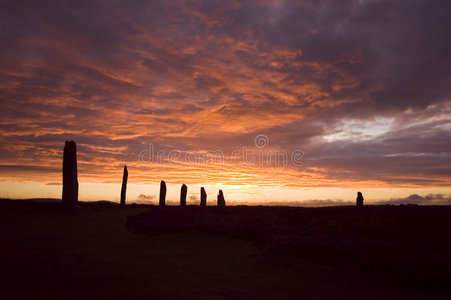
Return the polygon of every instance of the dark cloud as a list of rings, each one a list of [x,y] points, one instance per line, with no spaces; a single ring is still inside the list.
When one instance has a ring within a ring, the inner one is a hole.
[[[59,168],[52,167],[48,167],[32,165],[0,165],[0,170],[4,172],[15,172],[17,171],[26,173],[27,172],[56,172],[60,171]]]
[[[449,30],[451,26],[450,1],[434,0],[390,1],[386,0],[306,1],[135,1],[30,1],[3,1],[0,7],[0,117],[0,163],[21,166],[42,164],[43,168],[58,163],[63,141],[71,138],[78,142],[82,169],[93,174],[99,169],[107,173],[124,162],[136,161],[139,153],[151,141],[157,149],[202,150],[221,150],[227,153],[252,144],[257,134],[268,135],[272,147],[290,152],[301,148],[313,165],[287,168],[301,179],[305,174],[332,181],[374,180],[396,186],[406,184],[436,186],[449,186],[451,175],[450,133],[451,65]]]
[[[141,194],[138,196],[138,200],[137,198],[136,203],[141,203],[148,204],[149,202],[153,202],[156,198],[156,196],[154,195],[149,195]]]
[[[424,197],[416,194],[413,194],[405,198],[396,199],[392,199],[385,201],[379,202],[379,204],[392,204],[396,205],[405,204],[428,205],[451,205],[451,197],[440,194],[432,194],[425,196]]]

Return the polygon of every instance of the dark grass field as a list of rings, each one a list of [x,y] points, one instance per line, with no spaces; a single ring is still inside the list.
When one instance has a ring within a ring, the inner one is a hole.
[[[108,204],[81,204],[76,211],[65,210],[57,203],[40,203],[1,200],[0,205],[0,235],[1,291],[2,299],[89,299],[353,299],[449,299],[449,288],[451,207],[365,207],[361,210],[351,207],[316,208],[252,207],[201,208],[197,207],[157,207],[129,206],[124,209]]]

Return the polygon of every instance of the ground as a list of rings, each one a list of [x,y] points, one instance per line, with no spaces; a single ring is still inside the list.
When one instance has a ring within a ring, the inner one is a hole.
[[[22,201],[12,203],[6,200],[0,202],[0,255],[3,299],[30,297],[34,299],[338,299],[361,298],[367,299],[408,298],[412,299],[447,298],[449,290],[441,286],[430,289],[392,280],[390,276],[391,265],[386,266],[388,272],[364,272],[360,267],[344,262],[335,262],[334,258],[323,260],[299,250],[300,244],[293,244],[291,251],[285,251],[290,244],[286,244],[280,252],[280,241],[273,244],[262,238],[253,241],[232,232],[218,232],[214,227],[201,229],[180,227],[166,232],[157,233],[152,230],[139,230],[131,224],[140,218],[145,219],[148,214],[171,214],[171,207],[162,212],[155,207],[130,206],[124,209],[116,206],[99,204],[81,205],[75,210],[65,210],[56,204],[39,204]],[[289,210],[275,209],[273,214],[280,215]],[[303,212],[290,209],[290,215]],[[240,225],[240,220],[237,216],[232,222]],[[450,261],[444,261],[446,272]],[[315,215],[315,210],[309,210],[308,215]],[[436,215],[443,219],[443,213]],[[446,232],[450,228],[441,228]],[[235,211],[229,210],[225,215]],[[446,281],[450,278],[440,278]]]

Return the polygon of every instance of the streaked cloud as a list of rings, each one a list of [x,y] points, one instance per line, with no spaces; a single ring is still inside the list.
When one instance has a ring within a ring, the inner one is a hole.
[[[391,1],[320,1],[121,1],[24,1],[4,1],[0,7],[0,104],[0,180],[59,182],[63,142],[72,138],[78,144],[80,181],[89,182],[119,182],[123,163],[128,165],[135,183],[159,182],[163,175],[171,183],[213,184],[220,182],[231,186],[312,187],[449,187],[451,180],[451,89],[451,75],[449,2],[437,0]],[[146,163],[138,160],[140,154],[151,142],[157,150],[201,152],[211,150],[223,151],[225,158],[244,147],[256,150],[253,138],[259,134],[265,134],[271,143],[261,151],[304,151],[303,165],[271,166],[245,163],[200,165],[187,162]]]

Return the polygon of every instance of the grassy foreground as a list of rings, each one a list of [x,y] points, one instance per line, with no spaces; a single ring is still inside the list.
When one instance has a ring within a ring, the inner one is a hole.
[[[27,296],[37,299],[345,299],[354,298],[375,299],[400,298],[418,299],[431,297],[429,292],[392,284],[382,276],[360,273],[358,269],[287,254],[277,255],[252,242],[225,236],[207,235],[196,232],[179,232],[148,236],[134,233],[125,227],[126,216],[144,213],[148,208],[142,207],[129,207],[122,209],[115,207],[88,205],[82,206],[75,212],[62,210],[58,205],[39,205],[23,202],[19,205],[0,205],[0,256],[2,284],[1,293],[3,299],[18,299]],[[446,295],[436,294],[434,298]]]

